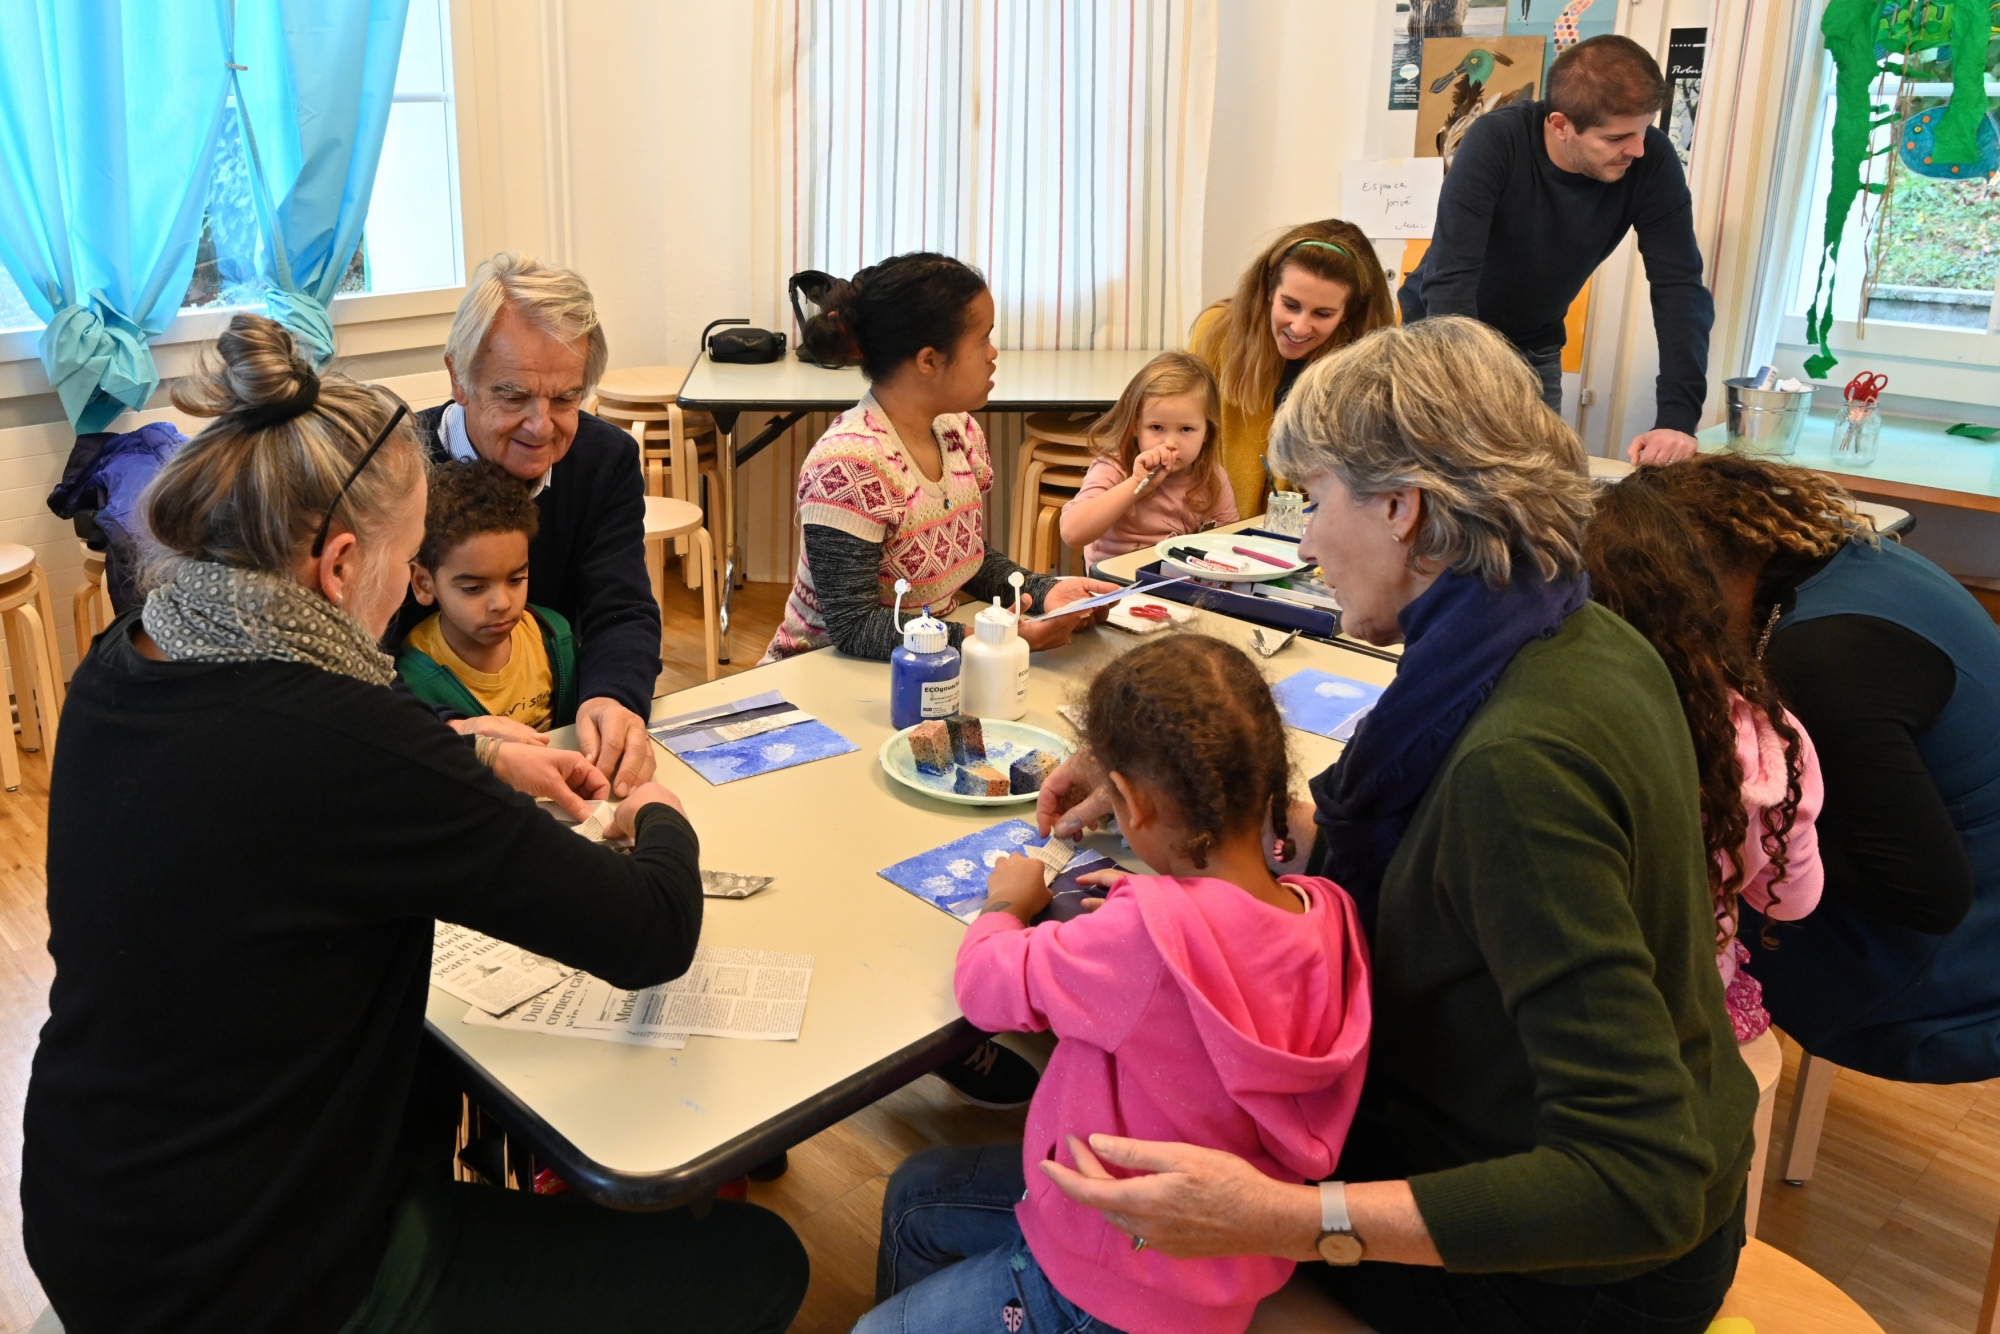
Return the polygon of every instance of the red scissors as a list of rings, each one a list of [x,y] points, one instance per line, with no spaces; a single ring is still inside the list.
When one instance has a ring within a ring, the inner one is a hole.
[[[1847,401],[1871,404],[1875,402],[1888,383],[1888,378],[1885,374],[1864,372],[1855,376],[1844,389],[1844,397]]]

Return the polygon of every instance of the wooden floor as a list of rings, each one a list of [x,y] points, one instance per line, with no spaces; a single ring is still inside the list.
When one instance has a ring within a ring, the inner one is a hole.
[[[1973,1326],[2000,1205],[2000,1082],[1950,1087],[1900,1085],[1843,1072],[1834,1083],[1817,1176],[1803,1189],[1767,1182],[1760,1236],[1840,1284],[1892,1334],[1966,1334]],[[784,1215],[801,1235],[813,1262],[812,1288],[793,1330],[801,1334],[845,1332],[871,1302],[880,1205],[889,1172],[908,1153],[933,1144],[1003,1142],[1020,1136],[1022,1115],[983,1112],[961,1103],[935,1079],[923,1079],[793,1149],[790,1172],[775,1182],[752,1187],[752,1198]],[[42,1296],[21,1251],[18,1193],[21,1106],[53,969],[47,953],[44,879],[47,768],[41,756],[25,756],[23,790],[0,796],[0,1334],[24,1332],[42,1308]],[[783,585],[750,585],[737,595],[732,672],[754,665],[782,611]],[[699,602],[670,578],[667,633],[675,646],[700,644]],[[670,654],[662,691],[700,681],[699,647]],[[1798,1053],[1789,1044],[1777,1118],[1782,1128]]]

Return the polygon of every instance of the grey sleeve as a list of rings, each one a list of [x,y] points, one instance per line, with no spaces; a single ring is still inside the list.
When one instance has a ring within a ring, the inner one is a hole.
[[[823,623],[836,648],[853,657],[886,662],[901,641],[892,608],[880,605],[882,546],[825,525],[803,524],[803,538]],[[1020,567],[989,546],[982,564],[961,589],[967,597],[988,600],[997,594],[1011,607],[1012,590],[1006,577]],[[1030,602],[1028,610],[1039,610],[1041,597],[1058,581],[1055,577],[1028,573],[1023,591]],[[952,646],[962,644],[966,627],[950,622],[948,629]],[[918,608],[906,608],[907,614],[914,615]]]

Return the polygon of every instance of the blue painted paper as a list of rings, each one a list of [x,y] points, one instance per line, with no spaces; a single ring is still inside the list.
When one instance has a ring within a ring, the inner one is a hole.
[[[879,872],[884,879],[960,919],[970,923],[987,897],[986,882],[991,868],[1004,856],[1043,844],[1033,825],[1019,819],[1003,822],[898,863]]]
[[[1294,728],[1344,742],[1352,738],[1354,728],[1380,697],[1385,687],[1371,685],[1315,669],[1304,669],[1275,684],[1271,690],[1284,722]]]
[[[858,746],[823,723],[813,719],[778,731],[757,735],[681,755],[682,761],[712,784],[720,785],[856,751]]]

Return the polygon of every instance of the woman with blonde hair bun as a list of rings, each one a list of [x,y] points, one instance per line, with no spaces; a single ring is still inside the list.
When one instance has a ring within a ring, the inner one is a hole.
[[[425,519],[426,461],[404,405],[385,391],[314,371],[281,325],[240,313],[175,399],[212,422],[158,473],[141,507],[162,556],[145,603],[100,634],[75,674],[50,785],[47,902],[56,975],[26,1100],[21,1188],[25,1251],[59,1318],[69,1330],[344,1331],[511,1329],[557,1310],[596,1330],[784,1330],[805,1291],[806,1256],[782,1220],[746,1204],[722,1202],[700,1223],[683,1211],[644,1215],[453,1181],[448,1145],[458,1100],[422,1096],[419,1074],[435,922],[459,923],[635,989],[682,975],[696,950],[702,914],[696,835],[667,788],[641,783],[618,807],[612,830],[634,841],[630,857],[578,837],[535,807],[533,790],[584,816],[609,785],[578,753],[457,734],[411,697],[391,691],[392,662],[377,644],[404,595]]]
[[[1498,333],[1470,319],[1448,317],[1372,334],[1305,371],[1273,425],[1272,462],[1317,502],[1301,548],[1340,592],[1344,631],[1377,644],[1405,644],[1397,674],[1338,761],[1315,779],[1288,821],[1305,873],[1329,877],[1351,893],[1371,941],[1373,1037],[1362,1102],[1332,1181],[1315,1186],[1279,1182],[1216,1150],[1092,1135],[1076,1166],[1041,1164],[1068,1194],[1167,1256],[1260,1254],[1327,1261],[1310,1272],[1380,1334],[1644,1328],[1666,1334],[1704,1332],[1732,1281],[1740,1246],[1757,1095],[1723,1004],[1693,746],[1672,676],[1644,637],[1587,595],[1582,539],[1593,496],[1577,437],[1542,401],[1534,374]],[[1038,821],[1061,833],[1102,810],[1098,776],[1088,754],[1071,759],[1043,786]]]
[[[1190,330],[1189,351],[1206,362],[1217,378],[1222,396],[1220,451],[1237,510],[1244,515],[1260,514],[1271,474],[1263,459],[1273,418],[1304,368],[1373,331],[1395,324],[1394,300],[1372,245],[1355,225],[1335,218],[1292,226],[1276,238],[1242,274],[1234,296],[1203,311]]]

